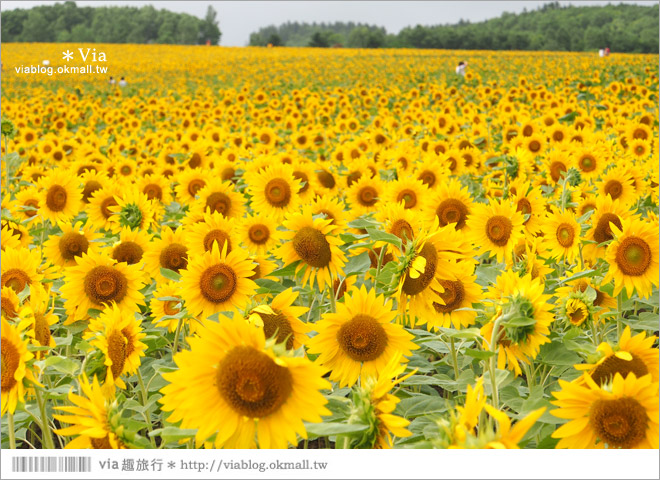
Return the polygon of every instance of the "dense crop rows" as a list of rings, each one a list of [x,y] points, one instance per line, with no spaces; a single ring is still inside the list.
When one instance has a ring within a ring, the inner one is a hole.
[[[290,448],[658,448],[658,179],[657,56],[505,53],[472,52],[466,78],[452,74],[458,55],[442,51],[383,51],[136,46],[95,46],[107,56],[108,75],[127,77],[128,86],[109,85],[104,75],[18,75],[13,68],[50,59],[57,68],[63,45],[7,44],[2,51],[2,414],[3,446],[31,448]]]

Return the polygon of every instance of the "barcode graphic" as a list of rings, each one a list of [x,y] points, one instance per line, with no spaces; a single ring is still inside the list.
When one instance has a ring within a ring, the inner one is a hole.
[[[33,456],[27,457],[12,457],[12,472],[91,472],[91,457],[78,456],[74,457]]]

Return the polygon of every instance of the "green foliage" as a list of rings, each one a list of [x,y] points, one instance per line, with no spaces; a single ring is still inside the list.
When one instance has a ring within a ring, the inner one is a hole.
[[[4,11],[2,15],[2,42],[69,42],[124,43],[142,44],[147,43],[176,44],[205,44],[208,40],[213,45],[219,45],[221,33],[218,27],[217,12],[210,5],[204,19],[181,13],[174,13],[164,9],[157,10],[151,5],[140,7],[77,7],[75,2],[68,1],[50,6],[41,6],[26,10],[19,9]]]
[[[313,24],[293,22],[262,28],[250,36],[249,46],[276,45],[272,38],[280,39],[283,46],[299,46],[327,47],[335,44],[355,48],[397,48],[495,50],[591,51],[608,47],[614,52],[657,53],[659,46],[659,10],[657,5],[651,7],[627,4],[600,6],[561,6],[555,1],[536,10],[515,14],[505,12],[500,17],[476,23],[462,20],[456,25],[417,26],[405,28],[395,35],[388,35],[384,29],[377,26],[342,22]]]

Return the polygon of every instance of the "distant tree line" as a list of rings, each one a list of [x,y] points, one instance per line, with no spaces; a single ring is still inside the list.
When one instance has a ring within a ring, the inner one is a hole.
[[[608,47],[614,52],[659,53],[659,5],[647,6],[627,4],[600,6],[560,6],[558,2],[552,2],[532,11],[524,11],[520,14],[503,13],[500,17],[477,23],[462,21],[453,25],[422,26],[408,27],[395,34],[387,34],[383,28],[361,24],[337,22],[333,23],[307,23],[289,22],[282,25],[265,27],[250,35],[250,45],[255,46],[300,46],[323,47],[339,46],[363,48],[411,48],[432,49],[506,50],[588,51]]]
[[[133,7],[78,7],[72,0],[50,6],[40,6],[29,9],[19,9],[3,11],[1,21],[1,42],[70,42],[183,44],[205,44],[208,40],[213,45],[219,45],[221,34],[216,17],[217,13],[210,5],[204,20],[191,15],[171,12],[163,9],[157,11],[153,6]]]

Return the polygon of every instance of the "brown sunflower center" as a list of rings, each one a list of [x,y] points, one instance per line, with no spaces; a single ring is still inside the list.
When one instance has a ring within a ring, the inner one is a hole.
[[[225,193],[219,192],[213,192],[207,197],[206,202],[206,206],[210,211],[211,214],[217,212],[223,215],[228,216],[231,209],[232,203],[231,199]]]
[[[169,269],[177,272],[181,269],[186,269],[188,261],[187,249],[184,245],[177,243],[172,243],[164,248],[161,252],[159,258],[161,267]]]
[[[218,229],[214,229],[206,234],[203,241],[205,251],[211,251],[214,242],[217,242],[218,246],[221,251],[224,246],[226,242],[227,245],[227,254],[231,252],[231,240],[229,235],[225,231]]]
[[[631,236],[624,239],[619,246],[615,257],[617,265],[622,272],[626,275],[635,276],[639,276],[644,274],[650,266],[652,259],[651,249],[646,241],[639,237]]]
[[[286,339],[286,348],[289,349],[293,348],[293,344],[294,340],[293,336],[294,332],[290,323],[286,316],[280,312],[281,313],[272,314],[258,313],[263,322],[264,333],[266,338],[271,338],[277,335],[276,340],[277,343],[283,343]]]
[[[565,223],[561,223],[557,228],[556,233],[556,238],[560,245],[565,248],[571,247],[573,244],[575,236],[574,228],[569,224]]]
[[[587,154],[580,158],[578,162],[581,170],[585,172],[590,172],[596,169],[597,164],[596,159],[592,156]]]
[[[340,328],[337,334],[337,340],[339,345],[348,356],[352,359],[359,362],[364,362],[378,359],[381,356],[388,344],[388,339],[386,331],[380,323],[374,318],[366,314],[358,314],[349,321],[343,324]]]
[[[562,172],[567,171],[567,167],[563,162],[557,161],[553,161],[550,166],[550,175],[553,181],[557,182],[560,180]]]
[[[270,233],[269,229],[266,225],[262,224],[254,224],[249,228],[248,233],[249,239],[254,243],[261,245],[266,243],[270,237]]]
[[[3,295],[0,299],[0,303],[1,307],[2,315],[9,319],[13,319],[17,315],[17,311],[16,307],[10,298]]]
[[[281,178],[276,178],[269,181],[266,186],[264,191],[267,202],[272,206],[278,208],[284,208],[291,202],[291,188],[287,181]]]
[[[119,377],[122,374],[126,360],[127,354],[127,338],[119,331],[115,330],[107,337],[108,349],[108,356],[112,362],[111,369],[112,374],[115,379]]]
[[[65,188],[59,185],[52,185],[48,190],[46,197],[46,204],[49,210],[54,212],[58,212],[62,211],[66,207],[67,201],[67,192]]]
[[[648,422],[648,418],[645,408],[635,399],[627,397],[611,400],[597,400],[590,409],[590,423],[600,439],[611,448],[631,448],[638,444],[645,438]]]
[[[202,179],[192,179],[188,184],[187,190],[188,192],[191,197],[195,197],[198,191],[205,187],[206,186],[206,182]],[[208,202],[207,205],[208,207]]]
[[[176,306],[180,303],[180,299],[179,301],[175,300],[168,300],[163,303],[163,310],[165,314],[166,315],[170,316],[178,314],[180,312],[180,308]]]
[[[342,298],[347,290],[347,284],[346,280],[342,281],[339,278],[335,278],[333,284],[333,291],[336,299],[338,299]]]
[[[417,278],[413,278],[410,276],[410,272],[406,273],[405,279],[402,288],[403,292],[408,295],[415,295],[420,293],[426,289],[434,278],[436,272],[438,256],[435,247],[427,242],[422,248],[418,255],[426,259],[426,263],[424,270]]]
[[[439,282],[444,289],[444,293],[438,293],[445,303],[445,306],[434,302],[433,305],[435,309],[438,313],[449,313],[456,309],[461,307],[462,302],[465,296],[465,290],[461,281],[441,280]]]
[[[89,203],[89,200],[93,193],[102,188],[102,185],[98,181],[94,180],[89,180],[85,185],[82,192],[82,199],[84,203]]]
[[[594,240],[598,242],[599,244],[613,239],[614,237],[613,233],[610,226],[610,223],[614,224],[617,228],[622,229],[622,224],[620,218],[616,214],[610,213],[604,213],[599,220],[594,230]]]
[[[232,268],[225,264],[217,264],[208,268],[202,273],[199,284],[201,294],[207,300],[213,303],[222,303],[230,299],[237,288],[237,278],[236,274]]]
[[[456,199],[447,199],[442,201],[436,210],[436,215],[438,218],[441,226],[445,226],[451,223],[456,223],[455,227],[457,231],[461,229],[465,226],[467,216],[469,212],[464,203]]]
[[[531,215],[532,211],[532,207],[531,204],[527,198],[522,198],[518,201],[516,210],[524,215]],[[531,216],[530,217],[523,221],[524,225],[525,224],[530,220]]]
[[[390,232],[398,237],[402,240],[402,244],[405,245],[408,240],[412,240],[414,236],[413,229],[409,222],[403,219],[397,219],[390,228]]]
[[[486,226],[486,235],[491,242],[498,246],[503,246],[507,244],[513,230],[513,225],[510,219],[504,216],[497,215],[488,219]]]
[[[541,148],[541,146],[540,142],[536,140],[532,140],[529,144],[528,147],[530,151],[530,152],[534,153],[538,152]]]
[[[115,197],[109,197],[105,199],[101,202],[101,204],[100,209],[103,216],[106,220],[110,218],[110,217],[113,213],[110,209],[110,207],[117,206],[118,204],[114,198]]]
[[[94,303],[99,305],[113,301],[120,303],[127,293],[128,283],[124,274],[109,266],[100,265],[91,269],[84,278],[84,290],[88,298]]]
[[[146,185],[143,189],[143,193],[146,194],[149,200],[157,199],[158,201],[162,200],[163,195],[163,191],[160,185],[153,183],[151,183]]]
[[[323,170],[317,173],[317,177],[320,183],[326,188],[330,189],[334,188],[336,183],[334,177],[331,173],[326,170]]]
[[[31,284],[31,281],[28,275],[24,271],[20,269],[14,268],[6,271],[2,276],[2,286],[6,286],[12,288],[17,294],[22,292],[27,285]]]
[[[100,438],[90,438],[90,441],[94,449],[111,449],[113,448],[110,442],[108,434],[104,437],[99,439]]]
[[[424,170],[418,175],[418,179],[422,181],[422,183],[426,185],[430,188],[433,187],[436,182],[437,179],[435,173],[429,170]]]
[[[403,189],[397,196],[397,203],[404,201],[404,208],[407,209],[413,208],[417,203],[417,195],[413,190],[409,189]]]
[[[300,180],[303,184],[299,190],[298,193],[303,193],[305,192],[310,188],[308,175],[304,172],[298,171],[294,171],[292,176],[296,179]]]
[[[347,186],[349,187],[354,183],[358,181],[362,176],[362,172],[358,171],[354,171],[347,175]]]
[[[248,346],[236,346],[223,359],[218,366],[216,377],[216,385],[222,397],[236,413],[249,418],[263,418],[279,410],[293,392],[293,383],[290,371],[285,367],[278,365],[266,354]]]
[[[119,263],[124,262],[130,265],[138,263],[142,258],[144,252],[142,247],[135,242],[129,241],[121,243],[114,248],[112,254],[112,258],[119,262]]]
[[[332,256],[330,246],[323,233],[311,227],[304,227],[295,234],[293,241],[293,245],[294,249],[300,258],[310,266],[318,268],[323,268],[329,265]]]
[[[34,217],[37,213],[38,208],[38,204],[37,200],[33,199],[29,199],[23,202],[25,207],[30,207],[23,211],[24,215],[29,218]]]
[[[14,344],[5,338],[2,338],[0,346],[1,368],[1,390],[4,395],[11,390],[17,383],[14,377],[14,375],[20,364],[20,355],[18,350]]]
[[[599,385],[610,382],[616,373],[620,373],[624,379],[630,372],[634,373],[637,379],[649,373],[647,365],[636,355],[629,352],[631,356],[631,360],[626,360],[613,355],[608,356],[603,362],[599,364],[591,374],[592,379]]]
[[[370,207],[374,205],[378,200],[378,192],[374,187],[370,186],[366,186],[361,188],[358,192],[357,197],[358,202],[363,206]]]
[[[51,336],[50,327],[48,323],[45,315],[41,313],[35,312],[35,321],[34,326],[35,338],[39,344],[43,346],[47,346],[50,342]]]
[[[614,201],[619,198],[623,192],[623,186],[621,182],[617,180],[609,180],[604,187],[604,192],[607,196],[609,194]]]
[[[58,243],[60,253],[65,260],[70,261],[88,251],[89,242],[84,235],[76,232],[70,232],[63,234]]]

